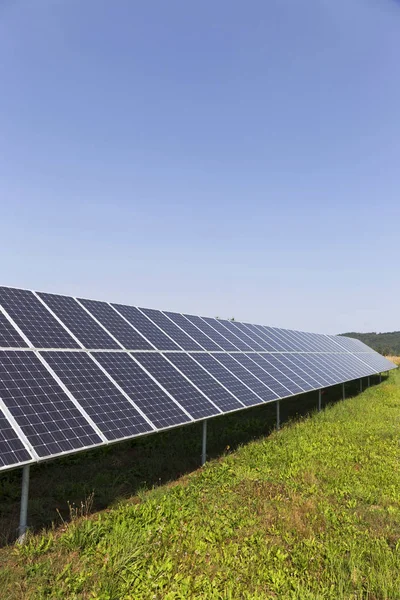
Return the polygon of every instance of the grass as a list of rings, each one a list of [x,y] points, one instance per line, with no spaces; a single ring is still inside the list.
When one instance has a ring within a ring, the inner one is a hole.
[[[250,431],[259,436],[273,423],[273,407],[264,407],[210,422],[211,452],[218,456],[224,447],[227,451],[197,471],[184,461],[173,467],[176,450],[182,444],[184,457],[200,455],[193,452],[194,439],[200,444],[201,432],[199,426],[158,435],[124,447],[129,459],[154,457],[142,467],[139,459],[129,467],[136,473],[122,476],[128,465],[117,446],[106,453],[92,453],[92,462],[77,456],[73,462],[54,463],[33,469],[32,502],[35,489],[41,499],[47,498],[45,507],[48,512],[56,499],[53,491],[42,489],[45,482],[57,488],[56,469],[68,488],[71,472],[77,474],[75,495],[83,493],[79,477],[88,474],[88,463],[98,480],[88,478],[87,500],[61,508],[61,525],[31,535],[24,546],[8,546],[0,550],[0,596],[9,599],[93,599],[97,600],[186,599],[343,599],[400,600],[400,471],[399,467],[400,373],[396,370],[381,384],[343,401],[330,404],[322,412],[288,422],[281,430],[248,442]],[[146,468],[154,470],[153,479],[166,468],[164,479],[169,480],[173,470],[187,472],[179,479],[127,497],[127,484],[138,485]],[[17,474],[10,473],[1,480],[11,500],[19,493]],[[103,490],[106,509],[99,512],[96,500],[99,490]],[[280,407],[290,414],[295,415],[294,401],[284,401]],[[315,396],[302,396],[304,410],[315,404]],[[92,483],[97,480],[94,492],[95,514],[90,515]],[[230,439],[239,446],[234,453],[226,448]],[[109,498],[104,490],[109,479]],[[33,519],[39,529],[40,517]]]

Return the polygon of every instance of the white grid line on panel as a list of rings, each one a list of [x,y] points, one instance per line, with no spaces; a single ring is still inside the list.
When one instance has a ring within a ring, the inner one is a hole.
[[[197,421],[192,416],[173,396],[169,391],[165,389],[151,373],[136,359],[132,353],[127,353],[132,359],[158,386],[183,412],[187,415],[192,422]]]
[[[33,349],[33,345],[30,341],[29,339],[15,322],[12,318],[2,306],[0,306],[0,310],[5,317],[9,322],[16,330],[28,345],[30,347],[25,349]],[[24,348],[17,348],[19,349],[23,349]]]
[[[110,303],[108,303],[115,312],[139,335],[142,336],[149,345],[153,348],[154,348],[154,351],[160,352],[155,346],[145,335],[145,334],[139,331],[129,320]],[[144,351],[150,352],[153,350],[140,350],[141,352]]]
[[[231,341],[224,335],[214,327],[213,326],[212,324],[208,323],[209,322],[205,320],[206,318],[213,319],[212,317],[204,317],[200,316],[199,318],[210,327],[219,335],[225,339],[228,343],[235,347],[235,346],[234,342]],[[244,351],[239,349],[236,345],[236,348],[238,352],[242,352]],[[225,350],[224,352],[230,352]],[[251,350],[251,348],[248,349]]]
[[[265,366],[265,367],[260,365],[255,361],[250,358],[252,357],[248,357],[258,367],[264,371],[280,385],[286,389],[291,395],[293,395],[292,393],[286,385],[278,380],[278,379],[267,370],[267,362]],[[297,387],[301,387],[289,378],[291,377],[286,376],[284,376],[288,379],[295,385],[297,385]],[[248,352],[244,355],[247,356]],[[283,372],[282,375],[284,375]],[[258,354],[260,353],[255,353]]]
[[[189,337],[197,344],[202,348],[204,348],[200,342],[194,338],[178,324],[169,317],[164,311],[160,311],[170,322],[181,330],[185,335]],[[186,350],[186,352],[205,352],[208,350],[204,349],[202,350],[189,350],[191,351]],[[184,315],[179,313],[175,313],[183,317],[184,317]],[[211,342],[212,340],[208,337],[210,336],[206,336]],[[200,333],[204,333],[200,330],[199,331]],[[214,342],[217,346],[216,342]]]
[[[205,352],[226,352],[224,349],[205,332],[201,329],[194,323],[188,319],[188,318],[185,314],[181,313],[178,313],[186,320],[197,329],[199,330],[199,332],[206,336],[209,340],[220,348],[220,350],[219,351],[213,350],[215,351],[204,350]]]
[[[199,389],[195,383],[191,381],[189,377],[184,374],[173,362],[169,360],[167,356],[165,356],[165,358],[169,364],[173,366],[173,368],[177,371],[203,396],[219,411],[222,415],[224,411],[221,410],[206,394]],[[185,352],[181,354],[188,354]]]
[[[7,419],[15,433],[25,448],[31,456],[34,461],[38,461],[40,460],[39,456],[36,452],[14,417],[0,396],[0,407],[6,419]]]
[[[88,354],[91,359],[121,393],[129,402],[154,430],[155,433],[158,429],[136,404],[132,399],[114,379],[108,372],[96,359],[90,352]],[[123,353],[126,354],[128,353]]]
[[[221,326],[225,329],[238,340],[239,340],[240,343],[243,344],[247,345],[249,349],[249,351],[257,351],[250,346],[248,346],[248,343],[245,341],[238,335],[233,331],[230,330],[228,326],[224,324],[225,318],[224,320],[220,319],[215,319],[219,324]],[[241,352],[247,352],[247,350],[241,350]],[[235,342],[230,342],[233,344],[235,344]],[[237,329],[240,331],[240,330],[238,327]],[[222,332],[221,335],[224,335]],[[228,339],[227,337],[228,341],[231,341]],[[247,335],[245,334],[244,334],[245,336]]]
[[[120,347],[121,349],[126,350],[126,349],[120,341],[113,335],[111,333],[90,311],[75,297],[74,299],[85,312],[103,329]]]
[[[245,382],[241,380],[241,378],[237,376],[222,362],[218,360],[218,355],[214,355],[216,360],[233,375],[247,387],[255,394],[261,399],[263,404],[279,399],[279,396],[264,383],[255,375],[245,367],[238,361],[234,359],[237,364],[248,372],[251,376],[255,378],[265,387],[271,392],[277,396],[277,398],[267,401],[261,398],[262,397],[249,386],[245,384]],[[223,354],[231,355],[233,353],[224,352]],[[241,351],[240,354],[244,354]],[[234,356],[231,357],[234,358]]]
[[[184,348],[180,345],[178,341],[175,340],[166,332],[156,323],[138,307],[136,307],[143,316],[147,319],[156,327],[167,337],[175,344],[176,344],[181,351],[184,351]],[[171,353],[174,350],[170,350]]]
[[[221,382],[215,377],[202,365],[193,358],[193,359],[197,366],[201,368],[221,386],[228,393],[241,404],[244,408],[248,408],[248,406],[246,405],[232,392]],[[191,354],[193,353],[191,352],[187,352],[187,353],[191,359],[192,358]],[[209,352],[205,351],[201,353],[204,354],[212,354]],[[238,409],[233,409],[236,410],[241,410],[240,408]]]
[[[96,424],[83,408],[52,368],[47,362],[43,356],[37,351],[35,353],[38,357],[40,361],[55,380],[77,409],[84,418],[90,425],[92,427],[103,442],[103,443],[108,444],[108,440]],[[96,447],[95,445],[90,447]]]
[[[277,370],[285,377],[291,381],[294,385],[298,387],[306,394],[308,390],[303,389],[300,384],[293,380],[278,367],[275,365],[271,363],[272,366]],[[267,354],[266,358],[264,359],[268,360],[268,354],[286,354],[288,353],[280,352],[278,353],[264,353]],[[289,367],[285,367],[290,371],[295,375],[296,375],[294,371]],[[304,378],[299,377],[302,379]]]
[[[35,296],[48,311],[58,322],[67,332],[78,344],[82,349],[85,349],[84,345],[83,345],[77,337],[71,332],[67,326],[48,306],[44,300],[39,296],[37,292],[33,291],[33,293]]]

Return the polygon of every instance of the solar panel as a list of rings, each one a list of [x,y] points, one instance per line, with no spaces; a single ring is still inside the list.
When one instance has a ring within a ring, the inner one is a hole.
[[[263,330],[252,324],[246,323],[241,323],[240,326],[249,331],[249,335],[251,335],[255,340],[260,340],[262,344],[265,351],[270,352],[275,352],[281,350],[280,345],[275,343],[271,339],[266,333],[262,331]]]
[[[153,346],[159,350],[180,350],[181,348],[172,340],[156,325],[141,312],[138,308],[130,306],[115,304],[113,304],[114,308],[130,322],[139,333],[143,335]]]
[[[86,348],[95,349],[99,348],[104,349],[117,349],[121,347],[78,303],[74,298],[64,296],[45,293],[38,294],[46,304],[68,328],[84,346]]]
[[[183,349],[189,351],[201,351],[205,349],[197,343],[193,338],[188,335],[160,311],[151,309],[140,309],[149,319],[159,327],[175,342]]]
[[[106,370],[124,391],[136,404],[153,424],[156,428],[161,429],[186,424],[192,420],[169,395],[132,359],[130,355],[122,353],[100,352],[94,352],[93,355],[96,359]]]
[[[124,396],[90,357],[87,352],[48,352],[41,353],[46,361],[105,436],[110,441],[136,436],[154,429],[143,417],[134,406],[132,402]]]
[[[0,348],[11,348],[9,347],[19,348],[28,347],[28,345],[11,324],[4,315],[0,311]]]
[[[192,382],[208,397],[214,402],[221,411],[226,412],[243,408],[243,404],[237,399],[219,383],[202,367],[197,364],[188,354],[180,353],[169,353],[167,359],[170,361]]]
[[[268,350],[268,346],[259,336],[257,339],[257,336],[246,328],[242,323],[229,321],[229,326],[233,328],[237,335],[245,342],[255,351],[261,352]]]
[[[254,375],[259,379],[273,391],[278,397],[283,398],[291,394],[290,390],[283,385],[280,381],[276,379],[265,369],[261,367],[257,363],[252,360],[253,354],[235,354],[235,358],[239,363],[250,371]]]
[[[207,351],[219,351],[223,349],[218,345],[209,337],[204,333],[183,315],[177,313],[167,312],[165,310],[164,314],[184,331],[194,339]]]
[[[202,317],[203,320],[225,338],[233,345],[236,350],[248,351],[252,349],[250,345],[245,342],[233,332],[229,326],[229,322],[218,319],[210,318],[206,317]]]
[[[266,402],[277,399],[278,395],[274,392],[244,367],[235,359],[236,355],[231,354],[216,354],[215,356],[217,360],[227,368],[249,387]]]
[[[219,333],[216,329],[212,327],[204,320],[200,317],[186,314],[184,316],[193,324],[198,328],[222,349],[226,351],[234,351],[238,350],[237,346],[233,344],[225,337]]]
[[[358,340],[344,336],[329,336],[233,321],[188,315],[17,289],[0,287],[0,470],[127,439],[223,414],[392,369],[396,366]]]
[[[103,441],[33,352],[29,351],[1,351],[0,356],[0,397],[38,455],[42,457],[75,451],[84,448],[96,446]]]
[[[263,403],[263,398],[259,396],[238,377],[216,360],[215,356],[207,353],[197,353],[192,355],[192,358],[202,366],[247,407]]]
[[[37,297],[30,291],[0,287],[0,304],[7,313],[22,331],[34,347],[39,348],[79,348],[79,344],[71,337],[65,329],[43,305]]]
[[[134,356],[140,363],[179,403],[194,419],[203,419],[220,413],[220,411],[203,395],[181,374],[167,361],[165,357],[159,354],[145,353],[135,353]]]
[[[26,449],[21,441],[18,437],[11,425],[0,410],[0,470],[4,467],[15,466],[23,464],[27,462],[32,461],[32,457]]]
[[[299,386],[280,370],[275,366],[268,359],[270,355],[268,354],[252,354],[251,356],[252,360],[256,362],[259,366],[265,370],[276,379],[289,390],[290,390],[291,394],[301,394],[304,390]]]
[[[105,302],[83,299],[79,298],[79,301],[113,336],[116,339],[128,350],[150,350],[155,348],[123,318],[112,306]]]

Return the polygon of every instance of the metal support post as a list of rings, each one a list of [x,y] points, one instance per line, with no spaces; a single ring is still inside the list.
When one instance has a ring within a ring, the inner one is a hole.
[[[342,387],[342,399],[345,400],[345,385],[343,382]]]
[[[318,411],[321,411],[322,405],[322,390],[320,390],[322,389],[318,390]]]
[[[276,403],[276,428],[278,432],[280,429],[280,400],[278,399]]]
[[[370,387],[370,377],[368,376],[367,382],[367,386]]]
[[[362,378],[360,378],[360,394],[363,390],[362,381]]]
[[[201,463],[202,467],[206,462],[207,452],[207,420],[203,420],[202,444],[202,448]]]
[[[379,383],[383,382],[382,381],[382,375],[383,374],[379,373]]]
[[[19,529],[18,531],[19,535],[18,539],[18,543],[23,543],[26,537],[27,525],[28,498],[29,496],[29,480],[30,466],[26,464],[23,468],[22,477],[22,488],[21,497],[20,516]]]

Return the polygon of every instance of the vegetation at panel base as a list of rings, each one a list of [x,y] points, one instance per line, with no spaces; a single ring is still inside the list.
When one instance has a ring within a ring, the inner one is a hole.
[[[25,546],[3,548],[0,552],[0,590],[7,599],[59,598],[68,599],[127,600],[224,599],[353,600],[400,599],[400,449],[398,439],[400,420],[400,372],[396,370],[381,385],[368,388],[363,393],[329,405],[321,412],[286,424],[280,431],[242,446],[232,453],[215,460],[172,485],[159,486],[92,516],[86,516],[86,508],[72,514],[72,522],[59,528],[29,537]]]
[[[354,338],[359,340],[366,344],[378,352],[386,356],[389,355],[400,356],[400,331],[394,331],[396,332],[377,333],[373,332],[367,333],[362,333],[352,332],[341,334],[342,335]]]

